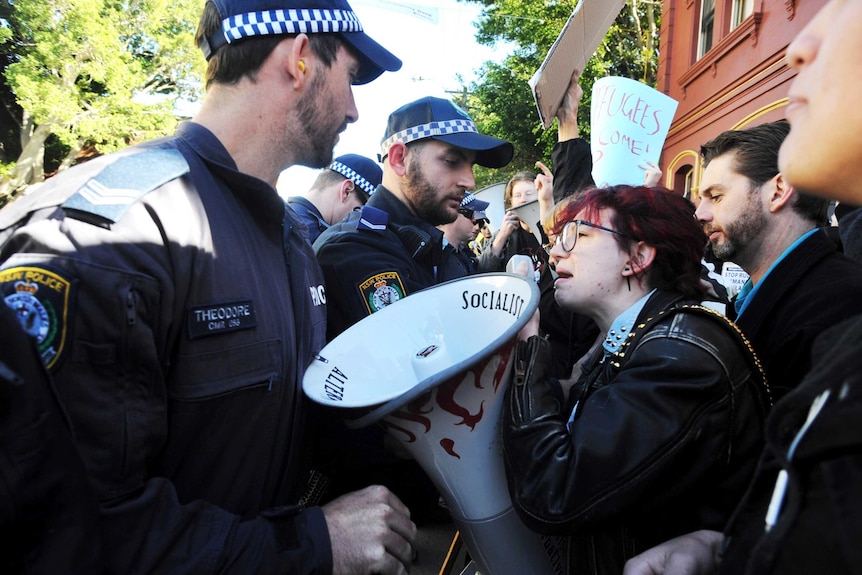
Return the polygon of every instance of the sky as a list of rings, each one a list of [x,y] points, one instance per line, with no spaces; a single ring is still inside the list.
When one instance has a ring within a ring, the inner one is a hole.
[[[404,104],[425,96],[451,98],[449,91],[456,91],[476,78],[478,69],[488,60],[500,61],[506,54],[498,48],[482,46],[475,42],[475,24],[481,9],[478,5],[461,3],[454,0],[349,0],[367,34],[402,60],[403,66],[398,72],[387,72],[371,83],[353,88],[359,115],[358,121],[349,125],[333,151],[335,156],[350,153],[360,154],[376,160],[380,142],[390,113]],[[320,171],[297,166],[282,172],[277,187],[282,196],[303,195]]]

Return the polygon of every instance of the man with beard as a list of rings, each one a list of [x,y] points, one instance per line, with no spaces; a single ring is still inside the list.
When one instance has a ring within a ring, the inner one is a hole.
[[[766,449],[748,492],[724,534],[701,530],[664,543],[628,561],[624,575],[674,575],[716,573],[731,575],[793,575],[862,573],[862,424],[862,316],[846,312],[844,321],[823,332],[815,341],[815,364],[799,385],[774,406],[766,423]],[[859,142],[862,112],[857,102],[862,85],[859,56],[862,46],[862,0],[829,0],[806,25],[787,49],[786,63],[798,72],[788,91],[787,117],[792,129],[780,148],[779,165],[783,175],[796,189],[862,206],[862,147]]]
[[[802,193],[789,184],[778,168],[778,151],[789,131],[789,123],[782,120],[742,130],[727,131],[702,146],[701,153],[706,167],[700,184],[700,202],[696,214],[709,238],[713,252],[718,259],[737,263],[750,277],[733,302],[737,325],[749,339],[762,362],[775,400],[797,385],[812,364],[812,342],[821,332],[851,314],[862,313],[862,300],[856,296],[862,291],[862,266],[842,255],[819,226],[826,225],[827,199]]]
[[[443,232],[435,226],[452,222],[456,219],[466,190],[474,188],[473,164],[499,169],[512,160],[513,144],[478,133],[474,121],[463,111],[446,99],[426,97],[405,105],[390,114],[381,146],[383,181],[364,207],[324,232],[313,245],[327,281],[328,335],[330,340],[361,319],[419,290],[453,278],[442,273]],[[330,496],[346,492],[369,482],[380,483],[390,488],[411,510],[411,516],[418,524],[440,518],[437,491],[416,462],[389,453],[384,447],[384,434],[379,426],[349,431],[336,421],[328,434],[327,455],[317,462],[321,470],[333,479]]]
[[[290,165],[327,166],[340,132],[358,117],[351,85],[370,82],[386,70],[398,70],[402,62],[366,35],[346,0],[210,0],[205,4],[195,40],[208,61],[205,101],[193,121],[181,123],[173,136],[129,148],[63,172],[32,193],[0,210],[0,293],[35,339],[71,422],[78,449],[100,505],[99,531],[85,534],[100,539],[106,573],[403,573],[410,565],[415,528],[404,505],[384,487],[373,486],[320,507],[300,505],[309,477],[308,403],[300,387],[305,368],[325,342],[326,309],[322,275],[298,219],[273,188],[279,173]]]
[[[438,270],[443,248],[443,232],[434,227],[455,221],[465,190],[474,189],[473,164],[498,169],[508,164],[514,154],[511,143],[478,133],[474,121],[463,111],[446,99],[426,97],[400,107],[391,114],[381,146],[383,181],[361,211],[349,215],[346,220],[330,228],[313,244],[327,282],[328,332],[330,340],[361,319],[412,293],[440,282]]]

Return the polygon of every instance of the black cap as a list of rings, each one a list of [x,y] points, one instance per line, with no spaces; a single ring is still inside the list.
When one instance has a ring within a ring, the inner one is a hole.
[[[479,133],[473,120],[462,110],[449,100],[432,97],[426,97],[405,105],[390,114],[385,135],[381,143],[381,157],[388,155],[388,149],[393,143],[401,142],[406,144],[428,138],[438,140],[461,148],[476,151],[476,164],[490,168],[501,168],[510,162],[514,153],[514,146],[509,142]]]
[[[290,34],[337,33],[357,52],[360,62],[360,69],[355,84],[365,84],[375,79],[385,71],[395,71],[401,68],[403,62],[364,33],[362,26],[349,4],[344,0],[213,0],[222,17],[222,33],[212,35],[204,39],[201,47],[207,60],[223,45],[253,36]]]
[[[369,196],[371,196],[382,181],[382,170],[380,166],[370,158],[355,154],[346,154],[335,158],[328,168],[339,173],[351,181]]]

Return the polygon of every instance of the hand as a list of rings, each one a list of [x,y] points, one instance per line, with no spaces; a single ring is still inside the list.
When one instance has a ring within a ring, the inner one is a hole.
[[[383,486],[373,486],[342,496],[323,506],[323,510],[329,532],[332,547],[334,575],[365,575],[371,573],[385,575],[400,575],[409,572],[413,551],[412,547],[416,534],[416,526],[409,518],[409,510],[395,495]]]
[[[501,223],[500,228],[493,240],[491,246],[492,252],[495,256],[500,257],[508,239],[514,231],[520,227],[521,223],[520,219],[514,211],[507,211]]]
[[[534,184],[537,190],[537,197],[539,204],[539,221],[543,224],[552,211],[554,206],[553,187],[553,174],[549,168],[539,160],[534,165],[542,172],[535,177]]]
[[[505,214],[497,235],[507,238],[518,229],[521,227],[521,221],[516,212],[510,210]]]
[[[518,334],[518,340],[523,341],[528,340],[531,336],[535,336],[539,335],[540,317],[540,312],[537,308],[528,322],[521,329]]]
[[[577,119],[579,103],[583,96],[583,90],[579,84],[580,70],[575,69],[566,92],[555,115],[558,120],[558,140],[563,141],[570,140],[578,137],[579,133]]]
[[[645,161],[637,166],[645,171],[644,180],[644,187],[655,187],[660,185],[662,171],[654,162]]]
[[[535,269],[532,264],[532,259],[529,255],[516,254],[510,257],[505,270],[508,272],[517,274],[527,278],[533,278],[535,273]]]
[[[718,567],[718,554],[723,538],[721,533],[708,530],[700,530],[672,539],[656,546],[628,560],[624,569],[624,575],[710,575],[716,572]]]
[[[546,201],[553,202],[553,183],[554,179],[553,174],[549,168],[539,160],[534,165],[542,172],[536,176],[534,182],[537,192],[537,198],[539,202]]]

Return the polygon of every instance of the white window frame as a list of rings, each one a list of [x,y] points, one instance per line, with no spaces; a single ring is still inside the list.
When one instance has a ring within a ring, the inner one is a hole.
[[[753,13],[754,4],[754,0],[733,0],[732,6],[731,23],[731,31],[737,27]]]
[[[713,46],[715,42],[715,24],[716,6],[717,0],[701,0],[698,34],[698,59],[702,58]],[[711,19],[710,26],[709,45],[705,45],[704,23],[706,15]],[[705,7],[711,3],[712,9],[711,13],[706,14]]]

